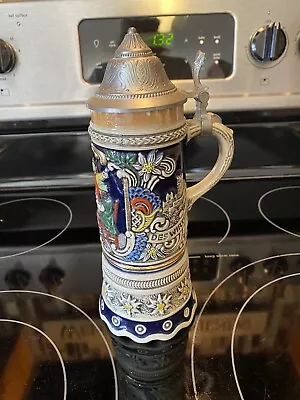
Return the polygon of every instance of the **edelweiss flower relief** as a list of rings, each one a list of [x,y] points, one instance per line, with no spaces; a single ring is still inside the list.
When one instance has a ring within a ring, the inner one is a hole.
[[[163,154],[162,152],[158,152],[155,150],[153,150],[148,153],[147,157],[146,157],[141,153],[138,154],[138,163],[133,164],[134,168],[139,171],[139,175],[142,176],[144,181],[148,182],[151,176],[151,174],[154,175],[161,175],[161,171],[158,167],[163,158]]]
[[[107,282],[104,282],[103,288],[102,292],[104,297],[106,297],[110,299],[110,298],[114,297],[114,292],[111,287]]]
[[[144,261],[144,262],[149,260],[149,259],[153,260],[157,260],[163,257],[162,248],[163,250],[163,244],[159,243],[160,244],[153,244],[148,242],[146,246],[146,247],[141,254],[140,259]]]
[[[179,286],[178,290],[180,293],[179,299],[186,299],[190,293],[189,282],[187,278],[185,278],[180,284],[180,288]]]
[[[140,309],[138,308],[143,304],[136,299],[130,295],[127,296],[127,297],[122,294],[120,299],[119,300],[121,304],[122,309],[129,315],[131,316],[136,313],[140,313]]]
[[[151,315],[164,315],[166,312],[171,306],[171,301],[172,295],[165,294],[163,297],[160,293],[156,298],[152,299],[150,297],[150,305],[148,305],[150,309],[152,309]]]

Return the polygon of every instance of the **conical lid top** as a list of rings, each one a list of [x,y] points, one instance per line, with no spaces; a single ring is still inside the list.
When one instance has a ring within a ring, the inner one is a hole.
[[[185,95],[179,91],[169,79],[161,62],[143,40],[134,27],[130,27],[128,31],[119,47],[117,49],[113,58],[108,62],[104,77],[95,97],[90,98],[88,104],[90,109],[94,111],[111,112],[118,112],[122,113],[127,112],[166,108],[171,107],[177,104],[183,104],[187,99]]]
[[[153,56],[153,52],[146,44],[133,26],[127,30],[128,31],[120,45],[117,49],[114,56],[116,58],[140,57],[147,56]]]

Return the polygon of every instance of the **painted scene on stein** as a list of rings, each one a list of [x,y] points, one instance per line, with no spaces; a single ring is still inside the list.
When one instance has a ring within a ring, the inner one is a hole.
[[[187,226],[186,209],[186,186],[183,167],[181,143],[159,150],[138,151],[119,151],[102,148],[92,143],[93,158],[92,162],[95,180],[95,189],[97,208],[97,217],[103,250],[107,258],[113,263],[119,263],[121,267],[127,265],[138,268],[157,267],[163,262],[171,263],[175,259],[184,251],[186,243]]]

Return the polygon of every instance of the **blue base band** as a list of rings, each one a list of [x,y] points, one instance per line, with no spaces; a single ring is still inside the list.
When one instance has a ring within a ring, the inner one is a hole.
[[[192,296],[180,311],[164,319],[148,322],[140,322],[129,320],[114,313],[106,304],[101,295],[100,297],[99,304],[100,317],[106,324],[111,332],[117,336],[126,336],[139,343],[145,343],[154,340],[168,340],[175,336],[178,331],[190,325],[192,322],[195,312],[197,304],[196,297],[193,291]]]

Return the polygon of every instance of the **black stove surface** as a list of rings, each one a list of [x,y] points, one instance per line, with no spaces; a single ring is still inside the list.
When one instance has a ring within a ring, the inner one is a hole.
[[[147,399],[151,400],[178,399],[300,399],[300,179],[270,180],[220,183],[195,205],[190,215],[189,240],[190,267],[199,305],[193,325],[169,341],[137,344],[128,339],[111,336],[100,320],[98,313],[98,299],[101,287],[101,252],[96,225],[94,197],[92,189],[31,192],[21,197],[12,192],[2,193],[0,199],[0,400],[105,399]]]

